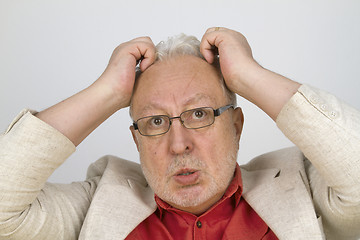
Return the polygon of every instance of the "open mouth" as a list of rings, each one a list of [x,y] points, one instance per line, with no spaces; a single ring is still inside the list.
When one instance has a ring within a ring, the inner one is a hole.
[[[182,169],[172,176],[174,179],[178,184],[183,185],[192,185],[197,183],[199,179],[200,175],[200,171],[193,169]]]
[[[198,171],[194,169],[182,169],[175,173],[175,176],[187,176],[192,174]]]
[[[177,176],[187,176],[192,174],[196,172],[185,172],[183,173],[177,174]]]

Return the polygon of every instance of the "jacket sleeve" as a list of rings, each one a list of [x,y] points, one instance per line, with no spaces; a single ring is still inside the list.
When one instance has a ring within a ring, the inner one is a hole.
[[[317,214],[322,218],[325,234],[333,239],[356,239],[360,234],[360,117],[360,112],[344,103],[332,95],[306,85],[302,85],[298,91],[284,107],[277,118],[277,125],[289,139],[299,147],[306,157],[312,163],[307,168],[308,180],[309,178],[314,203]]]
[[[28,111],[23,111],[0,137],[0,239],[34,239],[38,240],[45,239],[64,239],[68,240],[77,239],[93,193],[96,186],[96,179],[85,182],[68,184],[51,184],[45,182],[53,171],[65,161],[75,150],[75,146],[65,137],[60,133],[34,116]]]

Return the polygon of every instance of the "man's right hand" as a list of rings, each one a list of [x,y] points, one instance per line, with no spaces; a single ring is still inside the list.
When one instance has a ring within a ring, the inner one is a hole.
[[[140,67],[141,71],[146,70],[155,60],[155,47],[152,41],[149,37],[140,37],[121,44],[115,49],[111,57],[108,65],[104,72],[101,76],[95,83],[96,86],[102,84],[108,87],[115,98],[118,99],[118,105],[119,109],[129,106],[130,100],[132,94],[135,78],[135,67],[140,60]]]
[[[90,133],[104,121],[119,109],[129,106],[135,80],[135,71],[136,65],[141,59],[140,68],[143,71],[149,67],[155,60],[155,46],[149,37],[140,37],[124,43],[118,46],[114,51],[107,67],[101,77],[89,87],[69,98],[37,114],[36,116],[51,125],[66,136],[76,145],[80,144]]]

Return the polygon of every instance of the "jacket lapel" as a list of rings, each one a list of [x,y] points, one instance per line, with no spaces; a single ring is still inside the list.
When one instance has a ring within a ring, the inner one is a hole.
[[[119,160],[113,161],[110,160],[105,162],[106,168],[102,176],[87,214],[80,234],[79,239],[94,240],[104,239],[109,240],[125,239],[128,234],[139,224],[156,210],[156,204],[154,200],[154,193],[143,178],[139,167],[131,163],[125,163]]]
[[[242,169],[242,175],[244,188],[243,197],[249,204],[269,226],[279,239],[324,239],[323,234],[318,223],[312,201],[308,191],[304,184],[304,182],[300,172],[282,175],[279,169],[272,169],[249,171]]]

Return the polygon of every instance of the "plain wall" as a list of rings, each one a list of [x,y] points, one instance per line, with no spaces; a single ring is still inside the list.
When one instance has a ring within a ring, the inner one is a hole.
[[[0,130],[4,131],[13,118],[25,107],[40,111],[72,95],[88,86],[99,77],[105,68],[114,48],[121,43],[136,37],[147,35],[156,43],[168,37],[182,32],[201,38],[206,29],[213,26],[224,26],[242,32],[247,38],[252,48],[255,59],[266,68],[282,74],[294,80],[324,89],[360,109],[359,84],[360,68],[360,0],[294,1],[267,0],[255,1],[201,0],[195,1],[179,0],[175,1],[155,0],[122,1],[68,0],[57,1],[43,0],[0,0],[0,7]],[[104,155],[111,154],[138,162],[138,154],[129,130],[131,122],[127,109],[122,109],[96,129],[78,148],[76,152],[51,176],[50,181],[66,183],[85,179],[87,165]],[[245,124],[239,152],[239,164],[245,163],[255,156],[263,153],[292,145],[276,127],[275,123],[255,106],[239,98],[238,101],[245,114]]]

